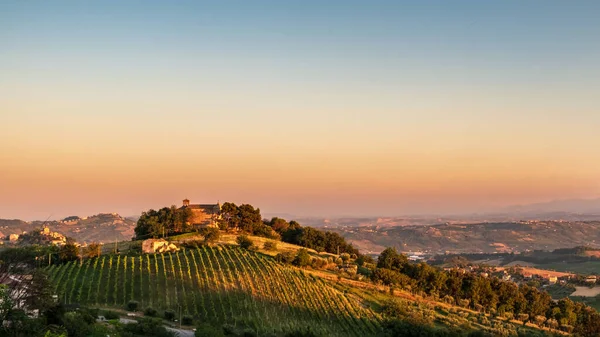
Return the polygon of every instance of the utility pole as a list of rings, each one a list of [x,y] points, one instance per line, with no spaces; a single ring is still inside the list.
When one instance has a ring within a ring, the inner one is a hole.
[[[181,306],[178,302],[179,314],[179,326],[180,330],[182,326],[182,317],[181,310]]]

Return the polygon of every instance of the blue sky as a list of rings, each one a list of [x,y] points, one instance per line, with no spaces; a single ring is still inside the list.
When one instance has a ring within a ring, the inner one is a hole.
[[[40,195],[36,203],[50,207],[75,201],[77,195],[110,181],[140,202],[131,209],[177,201],[183,192],[189,198],[252,201],[274,211],[298,213],[347,213],[361,205],[360,214],[375,212],[390,214],[435,210],[464,211],[515,203],[566,197],[597,196],[600,161],[593,156],[600,141],[596,129],[600,122],[598,91],[600,72],[600,2],[596,1],[214,1],[3,1],[0,5],[0,153],[11,166],[0,167],[10,188],[0,199],[10,211],[16,190]],[[169,161],[179,162],[198,157],[185,171],[214,177],[214,186],[199,178],[188,184],[167,179],[168,191],[147,189],[159,177],[176,175],[180,167],[154,165],[142,179],[135,174],[150,153],[167,153]],[[76,163],[88,186],[77,181],[63,199],[47,200],[55,186],[25,180],[35,172],[45,172],[50,180],[71,181],[61,175],[62,164],[31,164],[31,158]],[[245,176],[243,186],[200,162],[225,160],[233,175]],[[117,209],[124,203],[98,196],[98,204]],[[277,159],[276,174],[256,163]],[[82,154],[94,151],[97,162],[82,162]],[[109,166],[105,159],[118,157],[122,166]],[[91,179],[99,165],[107,178]],[[196,152],[182,149],[207,147],[215,150]],[[266,190],[257,194],[248,180]],[[382,176],[382,182],[373,182],[373,176]],[[317,209],[326,202],[332,209]],[[323,157],[331,160],[323,170]]]

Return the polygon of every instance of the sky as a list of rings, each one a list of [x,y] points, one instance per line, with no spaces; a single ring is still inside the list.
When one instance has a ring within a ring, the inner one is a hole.
[[[510,205],[566,198],[594,198],[600,196],[600,1],[127,1],[9,1],[0,1],[0,218],[40,219],[111,212],[133,215],[147,209],[181,203],[187,197],[194,203],[236,202],[256,205],[265,213],[286,213],[298,215],[382,215],[482,212]]]

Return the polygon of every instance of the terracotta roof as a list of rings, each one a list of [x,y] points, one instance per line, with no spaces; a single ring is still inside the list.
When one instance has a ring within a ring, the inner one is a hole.
[[[219,209],[219,205],[217,204],[191,204],[187,206],[182,206],[192,209]]]

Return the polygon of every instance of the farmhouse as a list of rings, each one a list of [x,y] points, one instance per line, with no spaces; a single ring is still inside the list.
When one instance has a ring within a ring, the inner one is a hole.
[[[169,244],[166,240],[162,239],[147,239],[142,242],[142,251],[145,253],[161,253],[171,251],[179,251],[178,247],[173,244]]]
[[[190,204],[190,199],[184,199],[182,207],[179,209],[186,209],[186,208],[191,210],[191,216],[188,222],[196,228],[215,227],[217,226],[216,221],[221,218],[220,213],[221,206],[220,203],[214,204]]]

